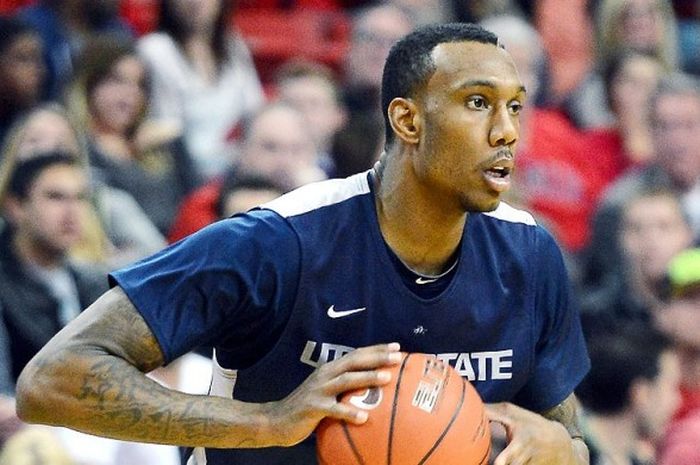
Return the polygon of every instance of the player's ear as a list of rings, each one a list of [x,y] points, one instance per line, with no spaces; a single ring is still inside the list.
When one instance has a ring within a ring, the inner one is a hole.
[[[388,109],[388,117],[393,130],[396,136],[405,142],[411,144],[418,144],[421,126],[421,121],[417,106],[413,100],[399,97],[396,97],[390,103]]]

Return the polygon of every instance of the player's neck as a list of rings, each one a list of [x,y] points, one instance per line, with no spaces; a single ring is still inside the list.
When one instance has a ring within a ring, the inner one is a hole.
[[[450,208],[444,200],[434,193],[430,192],[413,179],[410,171],[397,167],[392,163],[388,163],[378,170],[379,174],[375,178],[375,200],[379,225],[385,241],[397,256],[411,269],[421,274],[436,275],[441,273],[452,264],[462,237],[467,215],[464,211],[458,208]]]

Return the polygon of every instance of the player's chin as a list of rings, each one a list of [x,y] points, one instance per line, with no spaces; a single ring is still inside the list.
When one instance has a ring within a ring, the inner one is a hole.
[[[477,199],[473,198],[464,198],[462,202],[462,206],[466,212],[490,212],[496,210],[500,204],[501,200],[500,195],[486,195],[482,197]]]

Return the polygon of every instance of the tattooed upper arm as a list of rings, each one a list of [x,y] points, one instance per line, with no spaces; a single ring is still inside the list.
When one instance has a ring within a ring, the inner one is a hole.
[[[545,418],[561,423],[567,430],[572,438],[582,438],[583,435],[581,430],[579,414],[579,403],[574,394],[572,394],[556,406],[541,413]]]
[[[74,341],[85,350],[102,350],[110,354],[122,358],[143,372],[148,372],[162,365],[164,360],[160,346],[147,324],[121,288],[115,287],[102,296],[79,316],[80,322],[76,327],[74,333]]]

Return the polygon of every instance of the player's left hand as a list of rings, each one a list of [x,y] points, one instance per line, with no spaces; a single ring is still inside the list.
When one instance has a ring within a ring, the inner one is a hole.
[[[508,445],[497,457],[492,465],[553,465],[578,465],[571,438],[565,427],[560,422],[549,420],[538,414],[510,403],[504,403],[486,404],[486,414],[490,421],[494,421],[503,425],[507,433]]]

